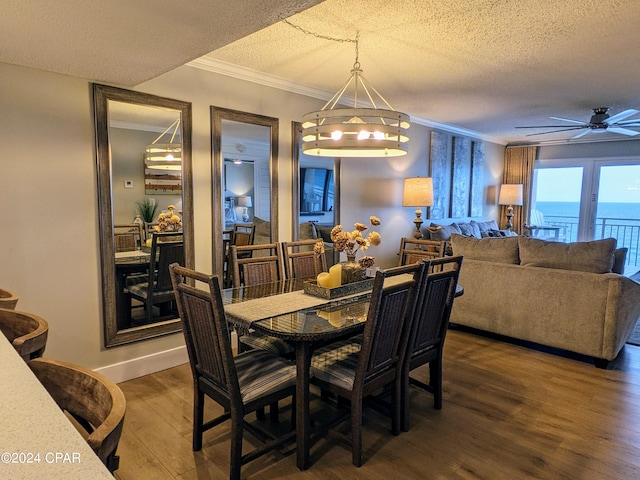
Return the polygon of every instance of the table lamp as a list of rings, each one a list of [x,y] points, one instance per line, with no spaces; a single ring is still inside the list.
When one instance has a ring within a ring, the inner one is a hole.
[[[521,206],[523,202],[523,188],[522,184],[502,184],[500,190],[498,204],[507,206],[507,222],[506,227],[509,231],[513,227],[512,220],[514,215],[513,210],[513,205]]]
[[[252,200],[251,196],[240,196],[238,197],[237,198],[237,206],[243,207],[243,210],[242,219],[246,223],[249,219],[248,208],[252,207]]]
[[[403,201],[402,206],[407,207],[417,207],[415,211],[416,218],[413,221],[416,227],[414,234],[415,239],[420,239],[422,236],[420,229],[423,222],[421,217],[422,211],[420,207],[424,206],[429,207],[433,205],[433,185],[432,178],[428,177],[416,177],[412,178],[406,178],[404,182]]]

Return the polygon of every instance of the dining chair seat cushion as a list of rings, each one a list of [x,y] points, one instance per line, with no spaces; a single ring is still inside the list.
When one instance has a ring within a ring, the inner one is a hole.
[[[149,277],[148,273],[139,273],[135,274],[127,275],[125,281],[125,286],[129,287],[135,285],[142,283],[148,283]]]
[[[248,347],[255,350],[264,350],[281,356],[285,355],[292,354],[294,350],[288,343],[281,339],[274,337],[249,332],[239,338],[239,342]]]
[[[295,385],[296,381],[296,368],[293,364],[278,356],[266,351],[258,350],[252,350],[233,357],[237,372],[241,395],[244,403],[250,402],[256,399],[286,388]]]
[[[351,390],[353,387],[359,356],[361,345],[352,341],[351,339],[345,339],[330,344],[317,350],[312,357],[311,366],[312,375],[320,380],[333,384],[345,389]]]
[[[140,283],[132,285],[127,288],[129,292],[133,295],[146,298],[149,290],[148,286],[149,286],[148,282],[143,282],[145,283]],[[172,294],[174,290],[170,289],[165,291],[155,290],[153,291],[153,295],[156,296]]]

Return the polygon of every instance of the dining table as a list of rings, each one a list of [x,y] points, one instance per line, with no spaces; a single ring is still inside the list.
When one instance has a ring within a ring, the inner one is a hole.
[[[239,335],[249,331],[282,339],[294,347],[297,378],[296,383],[296,442],[297,467],[301,470],[309,468],[311,441],[310,414],[310,368],[313,351],[321,346],[334,341],[357,335],[363,331],[367,317],[371,295],[371,289],[331,299],[323,298],[305,293],[303,284],[311,279],[290,279],[283,281],[246,287],[223,289],[222,296],[227,321],[235,328]],[[387,279],[392,282],[400,282],[407,279],[400,276]],[[462,287],[457,287],[456,295],[462,294]]]

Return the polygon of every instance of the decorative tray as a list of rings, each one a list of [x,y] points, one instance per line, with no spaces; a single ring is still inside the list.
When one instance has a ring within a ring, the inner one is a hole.
[[[332,288],[323,287],[318,285],[316,280],[305,281],[303,284],[303,289],[304,293],[314,296],[327,299],[333,299],[338,298],[372,289],[373,288],[374,278],[369,278],[369,279]]]

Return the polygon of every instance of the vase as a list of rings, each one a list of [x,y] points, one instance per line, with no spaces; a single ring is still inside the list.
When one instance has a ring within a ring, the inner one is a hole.
[[[364,280],[365,276],[365,271],[355,259],[355,255],[347,255],[347,262],[341,262],[342,269],[341,280],[342,285],[358,282]]]

